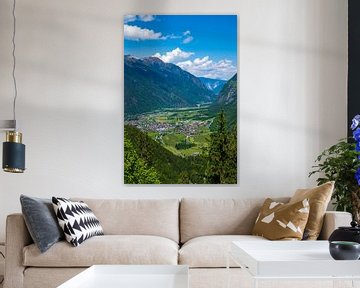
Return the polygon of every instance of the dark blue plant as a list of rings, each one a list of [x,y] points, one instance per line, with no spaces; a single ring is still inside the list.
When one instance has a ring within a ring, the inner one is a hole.
[[[357,128],[357,129],[353,131],[353,136],[356,142],[359,142],[360,140],[360,128]]]
[[[351,129],[354,130],[359,126],[360,122],[360,115],[356,115],[352,120],[352,122]]]
[[[356,115],[352,120],[352,123],[351,128],[353,131],[353,136],[356,142],[356,151],[359,152],[360,152],[360,127],[359,129],[360,123],[360,115]],[[360,186],[360,167],[359,167],[356,172],[355,175],[355,179],[356,179],[359,186]],[[360,159],[360,155],[358,155],[358,159]]]
[[[359,167],[355,174],[355,177],[357,181],[359,186],[360,186],[360,167]]]

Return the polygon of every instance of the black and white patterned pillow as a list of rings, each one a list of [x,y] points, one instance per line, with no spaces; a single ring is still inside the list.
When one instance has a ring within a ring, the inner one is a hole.
[[[99,221],[91,210],[86,203],[82,202],[76,202],[63,198],[56,197],[52,197],[52,201],[55,213],[58,220],[60,226],[63,230],[67,241],[75,246],[78,246],[87,239],[99,235],[104,235],[103,230],[101,226]]]

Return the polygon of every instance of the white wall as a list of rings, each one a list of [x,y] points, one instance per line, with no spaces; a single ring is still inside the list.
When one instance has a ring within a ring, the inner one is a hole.
[[[346,135],[347,10],[347,2],[343,0],[211,0],[204,1],[184,0],[107,0],[65,0],[61,1],[21,0],[17,2],[17,77],[19,90],[18,105],[18,119],[27,149],[27,172],[21,176],[0,172],[0,241],[4,240],[6,214],[20,210],[19,197],[21,193],[40,197],[61,196],[82,196],[98,198],[139,197],[157,198],[196,197],[258,197],[291,195],[296,188],[314,185],[314,181],[306,178],[315,157],[323,149]],[[239,60],[240,74],[238,119],[239,123],[239,184],[231,186],[187,186],[183,185],[141,186],[123,185],[123,151],[123,48],[122,17],[128,13],[181,14],[213,14],[226,13],[239,15]],[[11,74],[11,0],[5,0],[0,3],[0,119],[11,119],[11,104],[13,93]]]

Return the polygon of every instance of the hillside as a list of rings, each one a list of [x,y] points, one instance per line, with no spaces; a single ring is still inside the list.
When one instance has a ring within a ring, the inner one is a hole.
[[[162,184],[172,184],[181,183],[188,184],[189,182],[194,183],[203,183],[203,175],[199,174],[204,170],[200,168],[204,166],[205,161],[201,156],[184,158],[175,155],[150,138],[150,137],[135,127],[130,125],[125,125],[125,136],[130,140],[138,155],[149,167],[153,167],[156,171]]]
[[[193,75],[183,70],[179,67],[170,63],[165,63],[159,59],[154,57],[150,57],[139,59],[128,55],[124,57],[124,87],[125,117],[131,115],[152,111],[161,108],[177,108],[181,107],[194,106],[199,103],[203,103],[210,102],[214,97],[214,93],[208,90],[202,82]]]
[[[218,95],[221,90],[227,81],[223,80],[207,78],[203,77],[198,77],[205,86],[216,95]]]
[[[217,102],[221,105],[227,105],[235,101],[236,103],[237,99],[237,74],[235,74],[231,79],[227,81],[218,95]]]
[[[228,81],[227,81],[220,92],[216,101],[209,110],[211,114],[217,114],[222,109],[224,110],[227,123],[227,125],[229,128],[237,124],[237,74],[236,74]]]

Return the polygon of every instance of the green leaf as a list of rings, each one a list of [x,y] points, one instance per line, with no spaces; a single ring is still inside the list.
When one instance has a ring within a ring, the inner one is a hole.
[[[354,174],[360,166],[360,160],[357,158],[360,153],[355,150],[355,143],[347,143],[347,139],[341,139],[338,143],[324,150],[315,160],[318,164],[311,167],[312,169],[309,173],[309,177],[316,175],[318,177],[316,180],[319,185],[331,181],[335,181],[335,185],[334,192],[332,196],[336,210],[347,211],[352,212],[352,205],[351,192],[360,190],[355,178]]]

